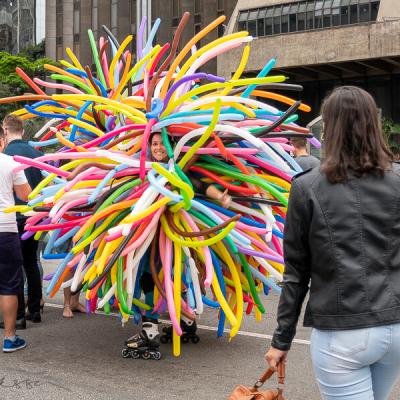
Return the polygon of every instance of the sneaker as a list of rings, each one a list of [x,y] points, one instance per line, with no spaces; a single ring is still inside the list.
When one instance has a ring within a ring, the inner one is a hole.
[[[22,349],[26,347],[26,341],[18,336],[17,337],[16,335],[14,340],[8,339],[4,339],[3,344],[3,352],[5,353],[9,353],[17,351]]]
[[[16,329],[18,330],[22,330],[26,329],[26,320],[25,318],[21,318],[16,320]],[[4,321],[0,321],[0,329],[4,329]]]

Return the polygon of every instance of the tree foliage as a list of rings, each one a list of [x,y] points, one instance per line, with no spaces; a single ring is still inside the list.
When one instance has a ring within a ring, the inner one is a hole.
[[[54,61],[48,58],[44,57],[44,42],[41,44],[27,48],[16,56],[6,52],[0,52],[0,98],[18,96],[27,93],[32,93],[32,90],[29,86],[16,72],[17,67],[21,68],[30,78],[37,77],[44,79],[46,75],[44,64],[55,64]],[[0,104],[0,118],[3,119],[5,115],[21,107],[21,104],[14,103]]]

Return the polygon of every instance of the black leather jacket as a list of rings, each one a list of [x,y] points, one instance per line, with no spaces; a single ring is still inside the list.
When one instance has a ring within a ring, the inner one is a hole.
[[[351,179],[345,183],[330,184],[317,167],[299,175],[293,180],[285,225],[284,240],[285,271],[283,288],[278,309],[278,327],[273,335],[272,346],[281,350],[288,350],[295,335],[297,323],[303,301],[310,288],[310,294],[304,317],[304,326],[335,330],[354,329],[388,324],[400,321],[400,164],[393,164],[392,171],[386,173],[383,178],[371,176]]]

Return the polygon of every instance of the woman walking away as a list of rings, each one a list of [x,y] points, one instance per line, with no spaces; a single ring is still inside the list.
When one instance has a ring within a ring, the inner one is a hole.
[[[322,108],[324,127],[325,158],[320,169],[316,168],[298,175],[293,181],[285,227],[284,250],[286,268],[278,312],[278,325],[266,358],[271,367],[276,367],[279,362],[284,362],[296,331],[296,327],[302,304],[310,287],[310,293],[303,325],[313,327],[311,338],[311,354],[316,378],[323,399],[370,400],[387,400],[400,371],[400,165],[392,162],[392,156],[382,135],[377,107],[372,97],[360,88],[348,86],[335,89],[324,101]]]

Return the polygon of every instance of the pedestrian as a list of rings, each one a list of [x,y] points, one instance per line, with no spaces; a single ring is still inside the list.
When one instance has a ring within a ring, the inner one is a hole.
[[[378,109],[372,97],[365,91],[357,87],[346,86],[335,89],[325,100],[321,109],[324,123],[324,160],[321,166],[300,174],[293,179],[285,225],[284,242],[285,271],[277,318],[278,326],[274,333],[270,349],[265,357],[272,368],[285,361],[296,331],[297,322],[305,296],[310,288],[309,298],[304,317],[304,325],[312,328],[310,348],[315,375],[323,399],[347,400],[366,399],[387,400],[400,371],[400,214],[398,210],[400,199],[400,165],[392,162],[393,157],[384,139],[380,125]]]
[[[16,319],[18,303],[18,294],[23,283],[22,258],[20,243],[15,213],[3,213],[4,208],[15,206],[13,192],[21,199],[26,201],[31,190],[26,178],[22,171],[15,173],[12,170],[19,165],[9,156],[1,153],[4,148],[4,135],[0,133],[0,308],[4,322],[4,331],[3,352],[14,352],[27,346],[25,340],[16,335]]]
[[[290,141],[293,147],[293,153],[295,161],[299,164],[301,168],[305,171],[312,168],[320,166],[320,160],[314,156],[309,154],[307,150],[307,143],[306,139],[302,138],[292,138]]]
[[[151,310],[147,311],[142,317],[142,330],[125,341],[125,348],[122,352],[126,356],[132,355],[135,358],[149,358],[158,359],[162,356],[159,350],[160,342],[160,336],[158,326],[158,314],[153,313],[153,303],[155,283],[152,277],[150,263],[151,251],[149,248],[141,259],[139,270],[143,272],[140,278],[140,285],[145,297],[145,303],[151,306]],[[197,190],[202,192],[208,197],[219,201],[222,206],[229,207],[232,200],[231,196],[225,191],[220,191],[215,185],[209,184],[205,184],[198,179],[192,173],[188,173],[189,178]],[[150,146],[151,160],[157,162],[167,163],[169,159],[166,148],[163,142],[161,133],[157,132],[153,132],[150,136],[149,142]],[[181,326],[185,340],[192,339],[197,343],[199,339],[196,333],[197,329],[196,321],[182,315],[181,320]],[[168,327],[163,330],[165,340],[172,339],[172,327]],[[161,261],[158,255],[153,261],[159,270],[161,267]]]
[[[42,283],[40,271],[38,263],[38,243],[33,236],[25,240],[21,240],[21,244],[23,259],[23,265],[27,282],[28,291],[27,314],[25,311],[26,306],[23,285],[18,297],[17,328],[26,328],[26,319],[36,323],[41,322],[41,309],[43,312],[42,293]],[[32,158],[41,157],[43,153],[30,146],[27,141],[23,140],[24,130],[23,121],[18,117],[11,114],[5,117],[2,124],[7,146],[4,151],[5,154],[12,156],[17,155]],[[31,188],[35,188],[42,180],[42,176],[40,170],[31,166],[25,170],[26,177]],[[17,222],[19,235],[23,235],[25,223],[27,218],[21,214],[17,212]],[[26,203],[16,198],[16,204],[24,204]]]

